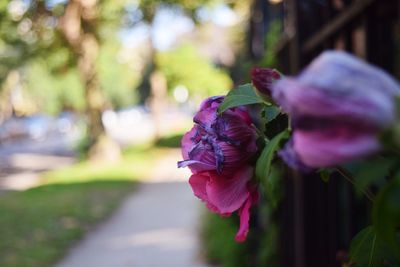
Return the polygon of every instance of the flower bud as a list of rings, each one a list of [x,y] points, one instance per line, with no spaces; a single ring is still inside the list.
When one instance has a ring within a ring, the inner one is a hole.
[[[256,67],[251,70],[251,79],[254,87],[256,88],[258,92],[264,99],[269,100],[272,94],[272,86],[274,82],[280,79],[281,79],[281,75],[277,70],[268,68],[256,68]]]
[[[286,78],[279,81],[273,86],[273,98],[291,118],[293,133],[292,139],[280,154],[298,166],[300,162],[307,166],[315,168],[332,166],[348,162],[365,157],[377,152],[380,148],[378,134],[391,125],[395,119],[395,96],[400,94],[400,87],[398,83],[382,70],[344,52],[331,51],[324,53],[317,58],[296,78]],[[298,156],[298,160],[294,160],[294,155]]]

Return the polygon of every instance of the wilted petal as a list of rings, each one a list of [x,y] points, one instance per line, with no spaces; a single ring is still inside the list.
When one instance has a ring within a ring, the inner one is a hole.
[[[212,131],[212,127],[211,129],[212,124],[216,121],[217,117],[217,108],[210,108],[197,112],[196,115],[194,117],[193,121],[198,124],[205,128],[208,131]]]
[[[239,209],[244,203],[249,196],[249,191],[247,185],[253,175],[253,168],[249,166],[245,166],[234,174],[233,177],[229,178],[213,175],[210,177],[210,181],[207,183],[206,188],[208,199],[211,204],[218,208],[220,213],[230,213],[235,211]]]
[[[222,96],[215,96],[207,99],[201,104],[200,109],[196,114],[193,119],[194,122],[197,123],[203,127],[208,131],[212,130],[211,127],[217,118],[218,114],[217,111],[219,104],[223,102],[224,97]]]
[[[197,129],[198,131],[198,127],[196,124],[191,130],[184,135],[181,141],[181,146],[182,156],[184,160],[190,159],[188,154],[194,145],[192,138],[193,139],[196,135]]]
[[[208,164],[204,162],[197,160],[186,160],[184,161],[179,161],[178,163],[178,167],[180,168],[189,167],[190,169],[193,173],[197,173],[207,171],[215,170],[215,164]]]
[[[218,107],[220,103],[224,100],[224,96],[213,96],[208,98],[201,103],[199,111],[201,111],[210,108],[214,108]]]

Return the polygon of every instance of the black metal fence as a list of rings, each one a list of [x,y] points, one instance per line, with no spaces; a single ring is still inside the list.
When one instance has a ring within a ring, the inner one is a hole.
[[[250,49],[252,55],[256,58],[260,56],[258,48],[268,27],[268,21],[279,18],[283,24],[282,38],[275,48],[278,55],[278,67],[284,74],[296,74],[314,58],[324,50],[329,49],[338,49],[348,51],[369,62],[379,66],[400,78],[400,26],[399,22],[400,6],[400,0],[289,0],[273,5],[269,3],[278,1],[255,1],[253,12],[263,12],[263,21],[253,19],[251,24]],[[277,216],[280,224],[280,257],[284,267],[338,267],[348,260],[348,250],[350,241],[358,231],[369,223],[368,211],[371,207],[367,201],[356,197],[353,187],[337,175],[333,175],[328,183],[323,182],[317,175],[303,176],[293,172],[285,180],[285,197],[282,203]]]

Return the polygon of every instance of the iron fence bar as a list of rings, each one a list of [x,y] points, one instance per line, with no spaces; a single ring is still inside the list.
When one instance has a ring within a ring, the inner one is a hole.
[[[325,40],[331,37],[342,29],[347,24],[352,21],[355,17],[359,15],[376,0],[359,0],[361,1],[356,1],[343,11],[335,18],[330,21],[329,23],[322,27],[322,29],[307,40],[304,43],[302,50],[303,53],[308,53],[313,51],[317,47],[322,44]]]

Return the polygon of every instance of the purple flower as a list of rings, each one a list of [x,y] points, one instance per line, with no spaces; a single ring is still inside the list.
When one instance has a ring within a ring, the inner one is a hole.
[[[252,83],[254,86],[262,96],[269,98],[271,95],[271,91],[273,83],[278,80],[282,78],[280,73],[277,70],[268,68],[258,68],[256,67],[251,70],[251,77]]]
[[[233,212],[237,211],[240,217],[240,226],[235,239],[239,242],[245,241],[249,227],[250,207],[258,201],[257,187],[251,181],[255,169],[249,164],[257,151],[256,140],[256,132],[249,115],[244,108],[232,108],[218,116],[217,110],[224,97],[213,97],[204,101],[194,118],[195,126],[182,138],[182,151],[183,161],[178,162],[178,167],[189,167],[193,173],[189,180],[190,184],[195,195],[206,203],[207,209],[224,216],[230,216]]]
[[[377,136],[380,132],[391,125],[395,119],[395,106],[394,99],[400,92],[399,84],[383,71],[360,60],[353,56],[343,52],[328,51],[316,58],[297,78],[286,78],[279,81],[273,86],[273,98],[291,117],[293,132],[292,139],[280,153],[292,167],[300,163],[313,168],[333,166],[344,163],[373,154],[379,150],[380,146]]]
[[[245,109],[241,108],[233,108],[228,110],[221,115],[217,113],[218,106],[222,103],[224,97],[213,97],[204,101],[201,105],[200,109],[196,114],[194,118],[195,125],[189,132],[185,134],[182,140],[182,149],[183,161],[178,162],[178,167],[189,167],[193,173],[205,171],[216,171],[221,174],[227,175],[231,174],[241,166],[247,163],[251,157],[253,157],[257,150],[256,142],[256,132],[249,116]]]

